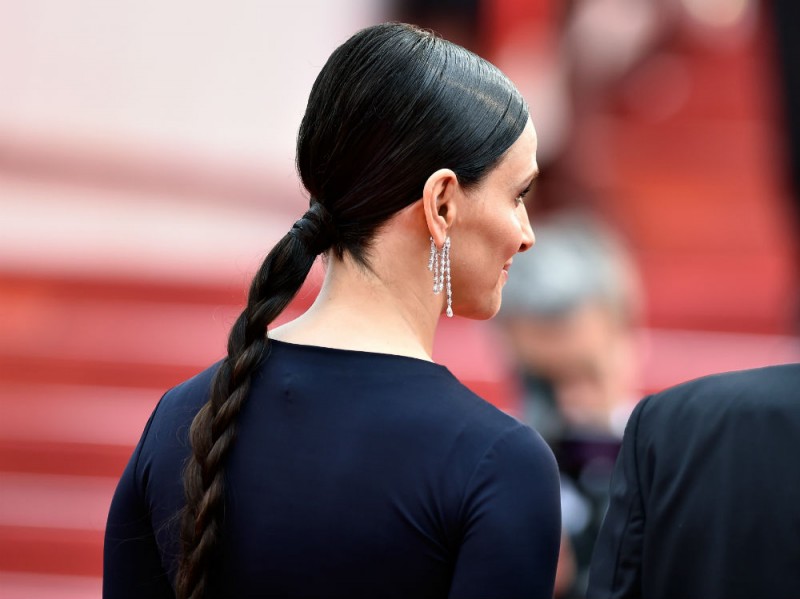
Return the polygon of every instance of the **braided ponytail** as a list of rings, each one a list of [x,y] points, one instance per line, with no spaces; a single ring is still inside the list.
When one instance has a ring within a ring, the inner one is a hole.
[[[310,209],[275,246],[263,262],[252,282],[246,307],[233,325],[228,340],[227,355],[214,377],[209,398],[194,418],[189,433],[193,453],[184,470],[184,487],[186,502],[181,518],[182,551],[176,582],[177,599],[198,599],[204,597],[207,590],[209,565],[220,536],[222,509],[224,501],[224,460],[234,440],[236,419],[247,397],[252,375],[268,354],[269,342],[266,336],[267,327],[283,310],[297,293],[311,268],[317,255],[331,247],[335,239],[335,229],[331,216],[321,203],[313,202]]]

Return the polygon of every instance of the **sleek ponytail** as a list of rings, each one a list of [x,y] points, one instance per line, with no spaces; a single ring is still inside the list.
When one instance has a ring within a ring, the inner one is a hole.
[[[252,282],[246,307],[233,326],[229,337],[228,353],[214,377],[209,398],[193,420],[189,434],[192,452],[184,472],[185,506],[181,515],[182,550],[176,581],[177,599],[200,599],[208,595],[210,566],[221,536],[224,499],[224,463],[234,439],[237,418],[248,395],[252,375],[270,353],[266,329],[296,295],[318,254],[329,251],[339,259],[346,255],[369,269],[369,252],[376,230],[402,209],[420,198],[427,177],[438,168],[451,168],[464,188],[478,183],[521,134],[528,120],[527,106],[513,84],[492,65],[464,49],[410,25],[388,23],[361,30],[333,52],[314,83],[297,139],[297,169],[312,199],[310,209],[269,253]]]

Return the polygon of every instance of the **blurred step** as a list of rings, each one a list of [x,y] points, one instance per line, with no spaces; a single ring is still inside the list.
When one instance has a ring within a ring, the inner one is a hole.
[[[4,599],[100,599],[102,592],[102,579],[98,577],[74,576],[63,576],[0,571],[0,587]]]
[[[94,577],[102,577],[103,541],[103,530],[86,531],[82,530],[12,526],[0,525],[0,572],[31,573]]]
[[[57,384],[26,384],[0,381],[0,411],[5,416],[0,422],[0,472],[119,477],[141,434],[146,422],[164,390]]]
[[[34,385],[15,384],[0,382],[0,412],[4,413],[0,424],[0,439],[8,441],[55,442],[94,445],[110,445],[131,446],[135,444],[150,414],[165,390],[161,389],[42,384]]]
[[[13,473],[54,474],[76,476],[100,476],[116,478],[120,476],[132,453],[135,445],[103,445],[83,443],[16,440],[0,439],[0,472]]]
[[[108,508],[118,481],[116,477],[49,475],[0,472],[0,488],[4,489],[0,497],[0,524],[7,529],[17,527],[26,529],[95,532],[104,531]]]
[[[800,362],[800,338],[786,335],[776,335],[668,329],[644,329],[640,335],[640,354],[643,358],[641,395],[649,394],[686,381],[713,373],[762,367],[770,365]]]
[[[99,576],[102,572],[102,552],[103,532],[111,499],[117,482],[115,478],[78,476],[42,475],[1,472],[0,487],[4,490],[0,496],[0,570],[18,572],[40,572],[86,576]]]

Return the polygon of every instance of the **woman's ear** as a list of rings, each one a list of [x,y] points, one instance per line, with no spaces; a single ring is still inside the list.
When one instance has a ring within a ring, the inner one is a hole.
[[[425,216],[429,232],[437,247],[441,248],[455,219],[460,188],[456,175],[451,169],[440,169],[430,175],[424,186],[422,199]]]

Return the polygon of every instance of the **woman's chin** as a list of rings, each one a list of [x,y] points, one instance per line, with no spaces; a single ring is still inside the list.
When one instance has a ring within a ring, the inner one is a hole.
[[[453,308],[454,315],[473,320],[488,320],[494,317],[499,311],[501,303],[501,297],[499,292],[493,301],[480,303],[482,304],[460,305],[454,305]]]

